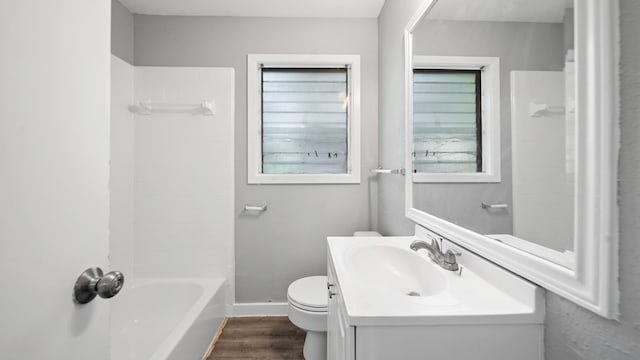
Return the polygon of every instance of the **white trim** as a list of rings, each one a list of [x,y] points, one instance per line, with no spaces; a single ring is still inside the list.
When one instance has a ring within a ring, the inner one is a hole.
[[[409,219],[514,272],[596,313],[608,318],[618,319],[618,224],[617,185],[619,141],[619,100],[618,67],[619,54],[618,13],[618,1],[600,0],[584,0],[575,2],[576,39],[576,107],[577,133],[575,215],[574,228],[576,267],[571,269],[555,264],[548,260],[494,240],[412,207],[413,190],[411,178],[407,176],[405,187],[406,214]],[[406,150],[408,155],[411,148],[412,80],[412,31],[434,4],[436,0],[425,0],[405,29],[405,98]],[[405,166],[411,170],[411,156],[405,156]]]
[[[288,303],[284,302],[270,302],[266,303],[234,303],[227,315],[230,317],[238,317],[261,316],[286,316],[288,313]]]
[[[481,75],[482,95],[482,156],[483,172],[469,173],[413,173],[413,164],[410,172],[414,183],[436,182],[440,183],[449,182],[461,183],[466,182],[500,183],[501,179],[500,125],[501,121],[500,101],[501,97],[500,88],[500,61],[498,57],[439,56],[413,56],[413,69],[428,69],[432,68],[443,69],[458,69],[483,70]]]
[[[519,238],[509,234],[488,234],[487,236],[502,242],[515,248],[529,253],[536,256],[545,258],[554,263],[565,267],[571,269],[575,268],[575,256],[574,252],[569,250],[559,251]]]
[[[360,55],[314,55],[292,54],[249,54],[247,58],[247,169],[247,179],[249,184],[359,184],[361,180],[361,136],[360,65]],[[278,67],[316,67],[320,68],[341,67],[350,66],[349,77],[350,84],[348,142],[348,173],[344,174],[261,174],[261,101],[260,70],[261,66]]]

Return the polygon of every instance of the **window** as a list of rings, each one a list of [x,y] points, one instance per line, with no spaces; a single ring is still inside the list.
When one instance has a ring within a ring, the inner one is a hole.
[[[248,55],[248,180],[249,184],[279,183],[360,183],[359,90],[359,57],[340,55]]]
[[[414,164],[414,172],[437,173],[463,173],[482,172],[481,81],[480,70],[418,69],[414,69],[414,114],[413,132],[414,146],[412,155]]]
[[[416,56],[414,60],[413,83],[413,149],[412,153],[414,182],[500,182],[500,113],[499,58]]]

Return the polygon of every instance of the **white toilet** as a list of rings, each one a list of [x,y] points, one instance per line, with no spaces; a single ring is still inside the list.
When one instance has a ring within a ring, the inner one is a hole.
[[[291,322],[301,329],[307,331],[303,352],[305,360],[326,360],[327,356],[327,308],[328,304],[327,287],[327,276],[312,276],[299,279],[290,284],[287,294],[288,304],[288,316]]]
[[[305,360],[326,360],[327,356],[327,321],[328,305],[327,276],[312,276],[299,279],[290,284],[287,294],[288,304],[288,316],[291,322],[298,327],[307,332],[303,352]],[[377,231],[356,231],[353,236],[360,237],[376,237],[381,236]]]

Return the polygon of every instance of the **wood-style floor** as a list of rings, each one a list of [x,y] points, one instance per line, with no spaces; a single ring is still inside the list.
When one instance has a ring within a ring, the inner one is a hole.
[[[245,318],[229,318],[221,334],[218,339],[208,360],[247,360],[251,359],[272,360],[288,359],[304,360],[302,351],[306,333],[298,328],[289,321],[287,317],[247,317]]]

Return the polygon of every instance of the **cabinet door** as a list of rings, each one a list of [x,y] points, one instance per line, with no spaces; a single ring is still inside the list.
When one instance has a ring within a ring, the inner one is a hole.
[[[338,329],[337,333],[339,346],[338,347],[338,359],[343,360],[355,360],[355,327],[349,326],[347,321],[346,312],[342,296],[338,295],[336,298],[337,316]]]
[[[328,347],[327,352],[328,356],[328,360],[355,360],[355,328],[350,326],[347,321],[345,305],[337,283],[331,262],[329,262],[328,278],[329,286],[328,317],[327,335]]]

